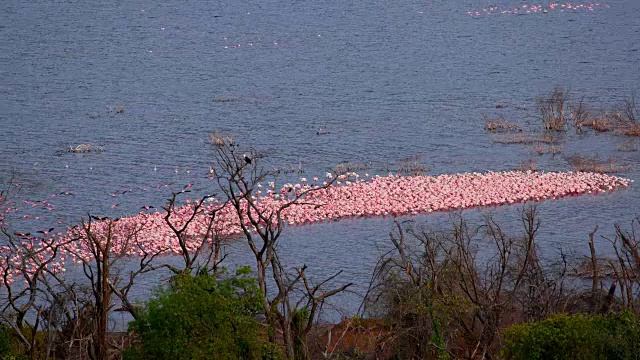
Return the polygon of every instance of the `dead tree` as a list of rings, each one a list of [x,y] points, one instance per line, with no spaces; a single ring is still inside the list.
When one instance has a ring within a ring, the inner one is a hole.
[[[91,300],[89,309],[93,318],[93,326],[91,330],[90,345],[87,349],[89,358],[99,360],[107,359],[109,350],[108,334],[109,328],[109,315],[114,306],[112,289],[113,285],[111,272],[119,261],[126,256],[127,242],[135,235],[135,231],[131,234],[120,234],[121,229],[117,227],[119,219],[114,220],[90,215],[81,221],[81,226],[75,228],[73,235],[81,242],[69,252],[80,262],[91,292]]]
[[[624,307],[636,312],[640,305],[640,238],[637,234],[637,227],[640,226],[640,216],[632,221],[630,230],[626,231],[618,224],[615,225],[616,235],[614,239],[610,241],[615,252],[615,259],[609,262],[614,271],[615,281],[619,286],[620,290],[620,298]]]
[[[386,342],[394,344],[401,357],[411,358],[420,357],[491,358],[497,354],[501,341],[501,330],[518,321],[541,319],[561,308],[568,290],[564,283],[567,263],[563,254],[559,265],[543,266],[537,253],[536,235],[540,225],[534,205],[521,211],[523,234],[514,236],[507,234],[489,215],[479,227],[471,228],[459,214],[451,214],[451,229],[436,229],[418,228],[409,222],[407,226],[396,223],[396,230],[390,234],[393,249],[381,257],[375,270],[371,288],[367,296],[369,309],[381,308],[394,324],[394,329]],[[480,245],[484,249],[479,257]]]
[[[180,255],[183,260],[182,269],[166,264],[162,265],[176,274],[187,273],[191,273],[195,270],[206,270],[216,273],[220,264],[224,259],[224,255],[221,259],[221,242],[222,242],[216,229],[217,214],[224,208],[225,204],[208,206],[207,201],[214,198],[215,195],[206,195],[202,197],[192,205],[186,215],[176,214],[180,212],[177,206],[177,198],[180,194],[189,193],[189,190],[184,190],[180,192],[173,193],[163,208],[165,212],[164,220],[175,236],[176,240],[181,251]],[[200,224],[199,235],[188,234],[189,228],[198,217],[199,219],[206,218],[204,224]],[[202,263],[200,256],[207,251],[207,257]],[[175,217],[181,218],[179,222],[176,222]]]
[[[88,317],[82,317],[87,298],[82,296],[80,287],[64,278],[66,247],[79,239],[70,237],[62,240],[51,234],[53,229],[39,231],[37,236],[30,233],[12,231],[3,216],[0,227],[3,240],[0,249],[0,318],[12,331],[21,344],[25,355],[30,359],[47,358],[51,356],[66,357],[65,353],[59,352],[68,346],[78,346],[83,340],[85,332],[82,328],[91,322]],[[7,193],[3,191],[0,197],[0,205],[7,205]]]
[[[309,194],[331,185],[332,181],[322,187],[315,187],[299,191],[293,187],[286,190],[288,194],[279,195],[281,201],[275,208],[262,206],[257,196],[260,183],[266,181],[269,176],[275,176],[274,172],[268,172],[261,168],[263,156],[252,148],[244,151],[228,136],[220,136],[214,133],[211,139],[214,151],[217,182],[227,201],[237,216],[238,224],[255,258],[258,282],[263,298],[263,312],[269,328],[268,333],[270,342],[282,341],[287,357],[291,359],[301,359],[308,358],[308,352],[306,348],[306,338],[316,317],[320,305],[329,297],[339,293],[349,287],[350,283],[331,290],[324,290],[323,286],[339,274],[313,285],[305,273],[306,265],[299,268],[291,275],[284,270],[277,253],[278,240],[284,228],[283,213],[288,209],[295,206],[321,206],[323,205],[309,200]],[[275,286],[275,290],[268,289],[271,280]],[[293,294],[299,289],[301,293]]]
[[[0,301],[0,317],[12,330],[25,349],[25,353],[29,359],[36,359],[39,353],[50,344],[43,344],[37,335],[42,328],[42,320],[48,304],[46,288],[42,286],[49,276],[61,271],[57,264],[59,254],[67,243],[61,243],[52,238],[35,236],[28,233],[12,232],[3,224],[1,231],[4,236],[6,245],[0,246],[0,288],[3,295]]]

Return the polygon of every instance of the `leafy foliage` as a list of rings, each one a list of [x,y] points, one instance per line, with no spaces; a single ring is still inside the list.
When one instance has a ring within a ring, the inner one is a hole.
[[[11,353],[11,343],[9,335],[9,331],[4,324],[0,324],[0,359],[1,359],[7,356]]]
[[[237,271],[235,276],[227,277],[221,280],[211,274],[187,275],[178,275],[166,289],[162,290],[150,301],[138,320],[132,322],[129,329],[139,337],[141,343],[126,353],[125,358],[164,359],[254,359],[262,357],[265,348],[260,332],[257,316],[261,311],[262,301],[255,279],[249,276],[250,270],[247,266]]]
[[[638,359],[640,352],[640,316],[627,310],[621,313],[605,316],[588,316],[580,314],[571,316],[564,314],[558,314],[539,322],[517,324],[508,329],[505,334],[505,344],[503,355],[509,359]]]
[[[13,336],[11,330],[4,324],[0,323],[0,360],[7,360],[22,359],[23,357],[16,354],[16,347],[20,347],[17,341]]]

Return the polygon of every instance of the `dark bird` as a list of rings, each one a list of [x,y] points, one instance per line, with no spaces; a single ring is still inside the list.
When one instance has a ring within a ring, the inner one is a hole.
[[[243,154],[243,158],[246,163],[248,164],[252,164],[252,160],[251,159],[247,154]]]
[[[50,232],[54,230],[54,228],[50,228],[49,230],[43,231],[37,231],[37,233],[40,233],[44,235],[48,235]]]
[[[153,207],[155,206],[150,206],[144,205],[146,206],[141,207],[141,209],[148,210],[155,208]]]
[[[30,233],[16,232],[14,234],[21,237],[25,238],[29,238],[31,235]]]
[[[70,192],[68,191],[64,191],[60,193],[58,194],[60,195],[74,195]]]
[[[95,220],[102,221],[106,220],[109,218],[107,217],[103,217],[91,215],[91,218]]]

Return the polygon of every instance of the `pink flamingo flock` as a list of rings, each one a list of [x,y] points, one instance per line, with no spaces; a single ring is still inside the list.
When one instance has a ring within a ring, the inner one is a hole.
[[[593,11],[597,7],[604,6],[609,7],[598,2],[580,3],[559,3],[553,2],[546,6],[538,4],[533,4],[529,5],[525,4],[511,8],[506,8],[495,6],[484,8],[480,10],[468,11],[467,15],[474,17],[478,17],[498,14],[502,15],[511,14],[516,15],[527,14],[546,13],[554,11],[558,11],[562,12],[567,11],[578,11],[582,10]]]
[[[269,216],[284,205],[297,201],[282,212],[282,220],[290,225],[316,223],[353,217],[392,216],[425,213],[553,199],[579,194],[607,192],[630,186],[632,180],[603,174],[582,172],[537,172],[508,171],[504,172],[468,173],[433,176],[373,176],[351,173],[337,176],[327,172],[328,184],[314,177],[311,182],[303,177],[298,184],[286,184],[278,189],[273,181],[265,186],[258,184],[251,198],[261,213]],[[24,264],[26,251],[38,256],[28,264],[26,273],[32,273],[37,266],[44,266],[52,272],[63,272],[67,263],[90,261],[92,257],[85,234],[81,227],[70,227],[64,233],[36,235],[17,233],[22,245],[19,252],[7,246],[0,246],[0,273],[9,275],[2,281],[8,284],[22,276],[19,265]],[[112,241],[111,252],[125,256],[178,255],[183,251],[171,229],[165,221],[165,212],[142,213],[114,221],[104,220],[91,222],[91,230],[97,239],[106,239],[109,233]],[[230,203],[210,198],[204,210],[217,210],[213,228],[215,235],[222,237],[238,236],[242,232],[238,215]],[[212,237],[206,230],[211,217],[203,214],[195,217],[186,229],[185,238],[194,240],[187,243],[187,251],[195,251],[205,236]],[[172,213],[170,220],[176,228],[182,227],[193,213],[195,202],[189,200]],[[62,244],[54,255],[53,249],[56,244]]]

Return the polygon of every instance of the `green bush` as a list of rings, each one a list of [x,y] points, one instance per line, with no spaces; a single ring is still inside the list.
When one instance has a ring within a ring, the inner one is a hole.
[[[20,346],[17,339],[13,334],[11,329],[6,325],[0,323],[0,360],[13,360],[24,359],[24,355],[16,355]]]
[[[504,357],[511,359],[640,359],[640,316],[629,311],[607,316],[595,316],[558,314],[540,322],[517,324],[508,329],[505,333],[505,346],[503,352]]]
[[[11,354],[11,342],[9,330],[7,328],[4,324],[0,324],[0,359],[2,359],[7,356]]]
[[[237,271],[236,275],[221,280],[212,275],[202,274],[195,276],[188,275],[176,277],[166,289],[162,290],[150,300],[139,318],[130,324],[129,329],[139,338],[139,344],[125,352],[125,359],[254,359],[261,358],[266,348],[257,318],[262,308],[262,299],[255,279],[249,276],[250,268],[244,267]]]

